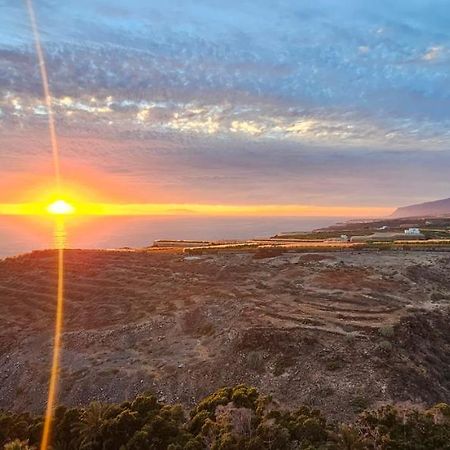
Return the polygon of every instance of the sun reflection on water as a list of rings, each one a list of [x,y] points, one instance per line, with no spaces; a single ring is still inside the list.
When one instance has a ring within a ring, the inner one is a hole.
[[[55,223],[54,232],[53,236],[54,248],[60,250],[65,249],[67,246],[67,233],[64,220],[61,218],[56,218]]]

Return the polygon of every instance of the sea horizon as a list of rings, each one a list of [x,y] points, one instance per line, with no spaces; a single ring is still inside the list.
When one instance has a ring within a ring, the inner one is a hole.
[[[84,223],[71,224],[69,219],[67,226],[68,239],[66,244],[66,248],[101,249],[130,247],[137,248],[151,246],[155,240],[162,239],[180,240],[184,239],[219,240],[265,238],[284,232],[293,231],[309,231],[349,220],[345,217],[205,217],[177,216],[175,217],[102,218],[89,221],[89,227]],[[53,226],[51,221],[38,224],[21,219],[8,220],[4,218],[0,222],[0,258],[13,256],[37,250],[49,249],[54,247]]]

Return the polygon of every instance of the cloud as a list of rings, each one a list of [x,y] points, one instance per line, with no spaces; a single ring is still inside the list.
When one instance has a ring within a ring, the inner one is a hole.
[[[358,48],[358,52],[363,55],[369,53],[370,49],[368,46],[366,46],[362,45],[364,46],[359,46]]]
[[[444,48],[440,46],[436,46],[428,49],[426,53],[421,58],[425,61],[433,61],[439,59],[443,52]]]
[[[302,2],[188,0],[159,3],[136,0],[83,0],[62,2],[46,1],[36,2],[58,126],[68,158],[78,155],[106,170],[138,180],[168,198],[183,193],[236,202],[243,191],[256,200],[271,197],[290,202],[296,191],[307,200],[321,200],[326,194],[336,202],[387,201],[401,200],[407,194],[404,179],[415,179],[414,194],[438,195],[450,188],[441,173],[450,145],[450,26],[450,10],[444,0],[410,0],[367,2],[351,0],[338,4],[332,0]],[[33,42],[23,5],[11,1],[1,6],[5,18],[0,35],[0,155],[4,167],[30,158],[29,145],[36,154],[45,154],[46,116]],[[21,136],[13,154],[10,133]],[[42,138],[27,137],[25,130]]]
[[[104,176],[87,176],[80,163],[108,176],[110,181],[103,187],[121,186],[120,193],[126,202],[199,203],[220,204],[303,204],[349,206],[393,206],[410,203],[411,198],[423,200],[448,196],[448,167],[450,163],[449,153],[444,151],[421,152],[421,149],[388,151],[382,149],[354,148],[330,148],[291,142],[269,141],[251,141],[237,137],[224,140],[210,139],[197,135],[189,140],[147,138],[142,140],[131,136],[116,140],[106,131],[82,135],[64,130],[59,139],[64,165],[63,172],[80,185],[103,184]],[[51,155],[45,128],[38,130],[6,131],[2,133],[2,169],[10,171],[19,164],[25,175],[47,164],[49,173]]]
[[[450,133],[447,126],[450,121],[423,120],[419,122],[412,119],[375,117],[351,111],[339,112],[324,108],[304,109],[288,107],[283,108],[279,103],[249,99],[244,103],[234,102],[206,103],[198,99],[191,101],[156,101],[119,98],[110,95],[104,98],[87,96],[75,98],[67,96],[54,98],[53,102],[55,115],[58,125],[65,129],[102,133],[106,125],[111,135],[118,139],[132,132],[135,139],[143,139],[159,134],[171,139],[175,133],[178,139],[189,140],[192,135],[224,139],[237,136],[249,139],[314,143],[332,147],[339,146],[373,146],[393,148],[401,148],[422,145],[429,149],[447,148],[450,143]],[[40,126],[46,121],[46,109],[41,99],[8,91],[0,100],[0,123],[7,127]]]

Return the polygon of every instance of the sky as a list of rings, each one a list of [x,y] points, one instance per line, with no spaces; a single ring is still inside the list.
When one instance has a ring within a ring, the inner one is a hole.
[[[46,59],[64,173],[76,184],[89,183],[126,201],[258,205],[291,204],[346,207],[387,208],[450,196],[450,11],[448,0],[310,0],[287,1],[265,0],[167,0],[163,2],[150,0],[33,0]],[[0,0],[0,203],[13,199],[51,172],[51,152],[39,70],[25,2],[14,0]]]

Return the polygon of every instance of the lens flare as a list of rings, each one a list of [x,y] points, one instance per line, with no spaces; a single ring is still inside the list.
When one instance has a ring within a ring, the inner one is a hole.
[[[53,343],[53,349],[52,364],[49,385],[49,389],[40,449],[45,450],[49,447],[54,410],[57,398],[57,390],[59,378],[60,359],[62,343],[63,312],[64,296],[64,250],[62,245],[58,250],[57,269],[57,295],[55,329]],[[61,177],[60,170],[59,151],[56,132],[51,93],[49,87],[48,78],[44,55],[41,44],[37,21],[33,7],[32,0],[25,0],[29,16],[34,39],[41,77],[45,102],[47,111],[48,123],[53,159],[55,181],[57,189],[61,190]],[[49,206],[49,212],[53,214],[68,214],[71,206],[63,201],[58,201]]]
[[[42,436],[40,450],[47,450],[49,447],[51,435],[54,410],[56,403],[58,390],[60,370],[60,359],[62,344],[63,322],[64,298],[64,249],[62,246],[58,248],[57,263],[57,275],[58,273],[57,283],[56,314],[53,341],[53,349],[52,362],[49,385],[46,411]]]
[[[61,176],[59,150],[56,131],[54,115],[52,104],[52,98],[49,86],[47,70],[43,51],[41,43],[37,21],[32,2],[32,0],[25,0],[28,11],[38,59],[45,103],[47,112],[49,133],[52,152],[55,178],[56,184],[59,188],[61,184]]]

